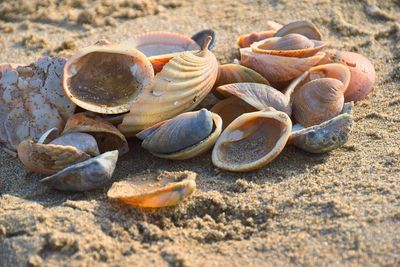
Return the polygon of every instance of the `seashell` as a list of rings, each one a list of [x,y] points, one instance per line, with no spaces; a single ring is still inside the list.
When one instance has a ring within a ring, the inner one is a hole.
[[[227,98],[220,101],[212,107],[211,112],[218,114],[221,117],[222,121],[222,130],[224,130],[231,122],[242,114],[257,111],[257,109],[252,106],[248,104],[244,101],[234,96],[231,96]]]
[[[200,111],[190,112],[181,114],[172,119],[159,123],[141,132],[136,135],[139,139],[143,140],[142,146],[156,156],[163,158],[179,160],[188,159],[196,156],[206,151],[212,147],[221,132],[222,122],[221,118],[217,115],[205,109],[201,109]]]
[[[292,126],[291,121],[287,114],[270,108],[269,110],[253,112],[244,114],[235,119],[223,132],[218,139],[214,147],[212,154],[212,161],[215,166],[222,169],[235,172],[242,172],[255,170],[264,166],[278,156],[283,149],[290,135]]]
[[[208,36],[211,36],[212,38],[212,39],[208,46],[208,49],[211,50],[214,48],[216,41],[216,32],[210,29],[206,29],[198,32],[191,37],[191,39],[195,41],[198,45],[200,47],[204,47],[206,44]]]
[[[183,172],[163,172],[158,177],[152,173],[148,174],[138,175],[126,180],[114,183],[107,193],[108,198],[117,200],[135,207],[146,208],[157,208],[173,206],[178,204],[190,196],[195,191],[196,187],[195,179],[197,174],[189,171],[185,171]]]
[[[17,150],[19,143],[26,139],[37,139],[46,131],[51,128],[62,128],[66,119],[74,113],[75,106],[65,95],[61,83],[62,70],[66,60],[62,58],[56,58],[44,57],[26,67],[19,64],[0,64],[0,108],[1,112],[0,119],[0,141],[7,148],[14,151]]]
[[[49,143],[53,140],[59,137],[59,132],[58,128],[52,128],[47,131],[38,139],[37,143],[40,144],[47,144]]]
[[[254,83],[236,83],[232,84],[228,84],[217,88],[217,92],[224,92],[224,94],[229,94],[237,97],[244,101],[258,110],[263,110],[269,107],[271,107],[279,111],[284,112],[290,116],[291,114],[291,108],[289,98],[285,95],[279,91],[274,88],[264,84]]]
[[[91,156],[96,156],[100,154],[95,138],[91,135],[84,133],[74,132],[62,136],[55,139],[48,144],[63,146],[72,146],[90,155]]]
[[[84,191],[93,190],[103,186],[110,180],[114,171],[118,157],[118,149],[113,151],[110,151],[93,158],[87,160],[68,167],[62,170],[57,173],[43,179],[40,182],[52,188],[63,191]]]
[[[362,100],[364,98],[371,92],[375,84],[376,75],[375,74],[375,70],[373,65],[367,58],[362,55],[356,53],[334,50],[328,50],[326,53],[326,57],[322,60],[320,64],[331,63],[339,63],[348,66],[351,76],[350,80],[349,85],[344,95],[345,99],[345,102]]]
[[[258,32],[254,32],[249,34],[243,35],[240,36],[237,41],[238,46],[241,48],[249,47],[252,43],[266,39],[274,36],[277,30],[279,30],[282,26],[282,25],[273,21],[267,21],[266,30],[267,31]]]
[[[92,113],[86,112],[75,114],[68,120],[65,126],[64,130],[62,134],[64,135],[68,133],[79,132],[89,133],[91,135],[96,139],[100,152],[102,153],[113,150],[118,149],[121,156],[129,151],[129,147],[126,139],[122,133],[113,125],[102,118]]]
[[[333,118],[318,125],[306,128],[303,127],[299,124],[294,125],[288,143],[311,153],[325,153],[342,146],[347,142],[350,137],[353,124],[353,120],[351,114],[351,106],[346,103],[341,114]]]
[[[280,56],[295,57],[309,57],[315,55],[319,51],[324,48],[326,44],[322,41],[312,40],[302,35],[292,33],[294,34],[289,34],[282,37],[276,37],[270,38],[254,43],[250,46],[253,52],[263,54],[276,55]]]
[[[331,78],[319,78],[321,79],[312,80],[294,91],[292,98],[292,105],[294,117],[300,124],[307,127],[319,124],[333,118],[339,114],[343,107],[344,101],[344,95],[343,97],[344,87],[343,83],[339,80]]]
[[[45,174],[52,174],[69,166],[76,163],[84,161],[91,157],[86,153],[73,146],[68,146],[48,144],[42,144],[34,143],[32,140],[28,139],[21,142],[18,147],[18,154],[19,158],[24,165],[27,169],[33,172]]]
[[[179,114],[192,110],[205,98],[212,88],[216,80],[218,72],[218,63],[213,53],[208,50],[208,44],[198,52],[185,52],[181,53],[168,62],[161,71],[155,77],[152,84],[144,90],[132,105],[129,113],[125,116],[123,121],[119,126],[120,131],[127,136],[131,136],[142,130],[152,126],[161,121],[169,119]],[[207,41],[212,41],[210,36]]]
[[[233,83],[250,82],[265,84],[269,85],[269,83],[263,76],[251,69],[241,65],[237,64],[225,64],[219,66],[218,75],[217,79],[215,83],[214,88],[224,85]],[[214,90],[213,92],[217,97],[224,98],[229,96],[224,94],[224,92],[218,92]]]
[[[68,60],[64,68],[63,87],[68,97],[77,105],[87,110],[99,113],[110,114],[122,113],[128,111],[131,104],[141,92],[146,87],[150,84],[154,76],[154,72],[151,63],[140,51],[121,45],[95,45],[83,49]]]
[[[289,23],[280,28],[275,34],[276,37],[281,37],[290,34],[295,33],[300,34],[310,39],[317,40],[322,40],[322,36],[318,29],[317,28],[312,22],[306,21],[294,21],[296,22]]]

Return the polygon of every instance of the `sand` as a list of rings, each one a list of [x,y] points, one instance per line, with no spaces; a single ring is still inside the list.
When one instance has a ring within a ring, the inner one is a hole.
[[[400,262],[400,59],[400,48],[399,1],[287,1],[226,1],[149,1],[90,1],[21,1],[0,1],[0,62],[29,62],[45,54],[56,55],[71,53],[102,38],[117,42],[138,33],[155,30],[176,31],[190,35],[204,28],[212,28],[219,34],[215,53],[220,63],[228,63],[238,56],[235,40],[239,34],[262,30],[268,19],[284,23],[300,19],[312,20],[318,26],[331,47],[362,53],[374,63],[377,73],[377,81],[374,91],[364,100],[356,103],[354,110],[355,124],[351,139],[341,148],[327,154],[315,155],[288,146],[279,157],[261,170],[244,174],[227,173],[213,167],[209,153],[188,161],[177,162],[157,159],[141,148],[138,140],[130,140],[130,152],[119,160],[113,180],[118,181],[140,173],[189,170],[197,173],[197,191],[188,201],[176,207],[153,211],[135,209],[108,201],[106,197],[107,187],[93,192],[81,193],[64,193],[52,190],[37,182],[42,176],[27,174],[19,160],[0,151],[0,266],[251,266],[326,265],[399,266]]]

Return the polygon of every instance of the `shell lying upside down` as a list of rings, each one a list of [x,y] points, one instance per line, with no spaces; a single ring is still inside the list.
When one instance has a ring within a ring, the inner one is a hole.
[[[176,205],[191,195],[196,190],[196,182],[195,184],[196,173],[188,171],[182,172],[163,172],[158,177],[153,173],[135,176],[126,181],[115,182],[109,190],[107,195],[110,199],[114,199],[135,207],[148,208],[158,208]]]
[[[290,135],[292,127],[291,121],[287,114],[271,109],[264,111],[260,111],[244,114],[235,119],[223,132],[218,139],[214,147],[212,154],[212,161],[215,166],[225,170],[236,172],[243,172],[255,170],[264,166],[278,156],[285,146]]]
[[[176,56],[165,65],[161,71],[155,77],[152,84],[144,90],[132,105],[128,114],[124,117],[123,122],[119,125],[119,129],[127,136],[132,136],[136,133],[142,130],[152,126],[161,121],[164,121],[184,112],[192,110],[203,100],[213,87],[218,73],[218,63],[213,53],[208,50],[208,44],[198,52],[183,52]],[[211,36],[207,41],[211,42]]]
[[[93,158],[87,160],[70,166],[53,175],[40,180],[40,182],[52,188],[63,191],[84,191],[93,190],[103,186],[110,181],[115,168],[118,157],[118,150],[110,151]]]
[[[157,124],[137,134],[137,137],[143,141],[142,146],[156,156],[163,158],[179,160],[188,159],[196,156],[210,149],[214,144],[221,132],[222,122],[221,118],[216,114],[204,109],[199,111],[183,113],[172,119]]]

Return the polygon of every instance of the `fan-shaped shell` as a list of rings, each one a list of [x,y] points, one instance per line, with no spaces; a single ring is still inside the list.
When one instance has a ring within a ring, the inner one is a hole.
[[[310,39],[317,40],[322,40],[322,36],[318,29],[317,28],[312,22],[306,21],[294,21],[296,22],[289,23],[280,28],[275,34],[275,36],[280,37],[293,33],[301,34],[301,35],[305,36]]]
[[[63,87],[68,97],[77,105],[87,110],[99,113],[112,114],[122,113],[128,111],[131,104],[142,91],[146,87],[150,84],[154,76],[154,72],[151,63],[140,51],[121,45],[95,45],[83,49],[68,60],[64,68]]]
[[[161,71],[155,77],[151,86],[147,87],[131,106],[130,112],[124,118],[123,122],[119,125],[119,129],[127,136],[131,136],[142,130],[152,126],[157,123],[171,118],[177,115],[195,108],[206,96],[212,88],[216,80],[218,72],[218,64],[214,55],[207,49],[208,45],[199,52],[185,52],[181,53],[168,62]],[[210,36],[209,41],[212,41]]]
[[[334,50],[328,50],[326,53],[326,57],[322,60],[320,64],[333,62],[342,64],[348,66],[351,76],[349,84],[344,96],[346,102],[353,101],[357,101],[361,100],[367,96],[372,90],[374,86],[376,77],[375,70],[373,65],[367,58],[360,54],[349,52]]]
[[[234,83],[218,87],[217,91],[232,95],[237,97],[259,110],[263,110],[267,108],[271,107],[277,110],[284,112],[290,116],[291,114],[291,108],[289,98],[279,91],[272,87],[268,85],[256,83]]]
[[[212,161],[215,166],[228,171],[242,172],[254,170],[261,168],[278,156],[283,149],[289,137],[292,126],[290,118],[285,113],[271,109],[268,111],[261,111],[243,114],[234,120],[223,132],[218,139],[214,147],[212,154]]]
[[[92,113],[86,112],[82,113],[77,113],[70,117],[66,124],[64,129],[63,134],[64,135],[68,133],[79,132],[89,133],[91,135],[96,139],[99,149],[101,153],[117,149],[119,150],[120,155],[127,153],[129,149],[127,141],[123,134],[113,125],[102,118]]]
[[[95,157],[68,167],[62,170],[57,173],[43,179],[40,182],[52,188],[63,191],[87,191],[96,189],[105,185],[111,178],[115,168],[118,157],[118,149],[113,151],[110,151]]]
[[[212,147],[221,132],[222,122],[221,118],[217,115],[205,109],[199,111],[183,113],[170,120],[159,123],[137,134],[137,137],[143,141],[142,146],[156,156],[162,158],[182,160],[191,158],[200,154],[206,151]]]
[[[122,181],[114,183],[107,193],[108,198],[117,200],[132,206],[144,208],[158,208],[176,205],[191,195],[196,190],[196,173],[188,171],[182,172],[163,172],[158,176],[152,173],[148,174],[138,175]]]

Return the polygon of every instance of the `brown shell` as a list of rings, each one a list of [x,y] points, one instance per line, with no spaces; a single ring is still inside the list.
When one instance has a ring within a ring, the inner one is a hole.
[[[289,23],[280,28],[275,34],[276,37],[280,37],[293,33],[301,34],[301,35],[305,36],[310,39],[317,40],[322,40],[322,36],[318,29],[317,28],[312,22],[306,21],[294,21],[296,22]]]

